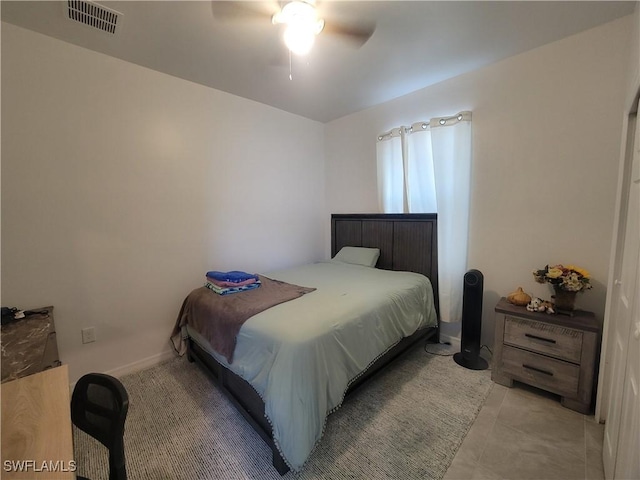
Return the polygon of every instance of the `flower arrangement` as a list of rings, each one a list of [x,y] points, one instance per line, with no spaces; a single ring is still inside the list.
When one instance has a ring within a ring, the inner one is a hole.
[[[543,269],[533,271],[533,275],[536,282],[541,283],[550,283],[554,288],[570,292],[580,292],[592,288],[590,281],[590,275],[588,271],[575,265],[570,265],[564,266],[560,264],[550,267],[548,265]]]

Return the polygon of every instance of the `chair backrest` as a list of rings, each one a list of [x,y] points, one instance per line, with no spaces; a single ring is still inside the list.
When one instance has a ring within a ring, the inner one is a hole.
[[[71,412],[72,422],[79,428],[103,444],[109,451],[110,480],[126,480],[126,473],[123,436],[129,401],[127,391],[119,380],[109,375],[94,373],[84,375],[79,379],[74,388],[71,403]]]

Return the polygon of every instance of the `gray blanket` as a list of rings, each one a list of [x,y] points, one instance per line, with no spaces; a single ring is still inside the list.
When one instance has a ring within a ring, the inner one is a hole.
[[[254,315],[274,306],[297,298],[316,289],[291,284],[259,275],[261,286],[255,289],[228,295],[220,295],[203,286],[193,291],[185,298],[171,335],[171,340],[177,352],[182,355],[185,351],[185,347],[181,333],[182,327],[188,324],[208,340],[214,350],[225,357],[230,365],[233,360],[237,334],[244,322]]]

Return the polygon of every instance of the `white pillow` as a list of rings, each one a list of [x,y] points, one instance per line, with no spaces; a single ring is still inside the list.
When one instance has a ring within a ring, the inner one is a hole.
[[[371,267],[375,267],[380,254],[380,249],[376,248],[355,247],[349,246],[345,246],[336,254],[333,260],[345,263],[361,265]]]

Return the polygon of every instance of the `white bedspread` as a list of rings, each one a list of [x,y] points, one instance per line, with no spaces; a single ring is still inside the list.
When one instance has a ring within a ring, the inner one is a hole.
[[[329,261],[264,274],[268,277],[306,287],[316,287],[315,291],[295,300],[275,306],[250,318],[242,327],[238,336],[233,362],[230,366],[223,357],[212,352],[219,362],[250,383],[265,402],[265,412],[273,428],[274,440],[287,464],[294,471],[300,470],[322,435],[327,415],[341,404],[348,386],[375,360],[403,338],[424,327],[437,325],[431,283],[425,276],[407,272],[395,272]],[[189,333],[200,345],[206,345],[206,340],[188,328]]]

